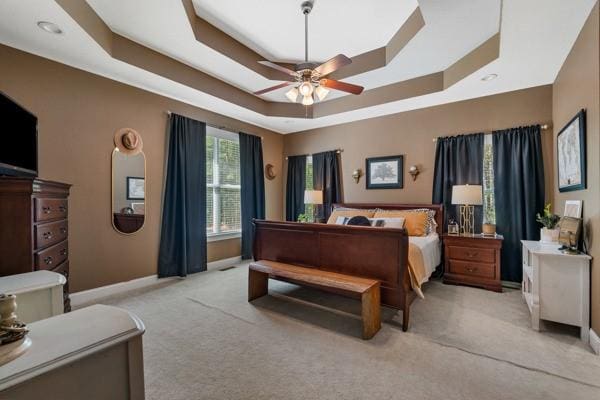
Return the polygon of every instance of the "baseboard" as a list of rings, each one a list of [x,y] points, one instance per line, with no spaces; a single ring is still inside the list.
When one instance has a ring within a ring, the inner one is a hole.
[[[171,280],[180,279],[176,277],[159,279],[157,275],[153,275],[128,281],[100,287],[70,294],[70,298],[72,307],[76,308],[111,296],[118,295],[132,291],[149,287]],[[243,260],[239,256],[215,261],[207,264],[207,270],[214,270],[238,264]]]
[[[590,333],[589,337],[590,345],[595,353],[600,356],[600,337],[595,333],[593,329],[590,329]]]

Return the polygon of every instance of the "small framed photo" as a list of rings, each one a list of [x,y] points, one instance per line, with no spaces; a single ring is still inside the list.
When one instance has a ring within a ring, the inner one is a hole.
[[[403,188],[403,155],[395,155],[397,156],[376,157],[366,159],[366,189],[399,189]]]
[[[581,218],[582,214],[582,201],[580,200],[566,200],[564,210],[564,216],[567,217],[577,218]]]
[[[142,177],[132,177],[128,176],[126,179],[126,188],[127,200],[145,200],[145,179]]]
[[[557,137],[557,156],[558,182],[559,192],[565,192],[586,189],[586,115],[585,110],[581,110],[559,133]]]
[[[145,203],[143,202],[132,202],[131,205],[134,214],[143,215],[145,214]]]

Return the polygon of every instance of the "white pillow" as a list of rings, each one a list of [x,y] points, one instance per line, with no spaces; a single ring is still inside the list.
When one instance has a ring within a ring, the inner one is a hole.
[[[396,218],[376,218],[384,221],[384,227],[389,228],[403,229],[404,227],[405,222],[405,218],[398,217]]]

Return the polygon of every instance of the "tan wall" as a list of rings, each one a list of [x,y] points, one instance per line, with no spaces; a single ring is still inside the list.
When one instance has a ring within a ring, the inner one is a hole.
[[[281,172],[283,139],[281,135],[201,109],[57,63],[0,45],[0,89],[37,115],[39,119],[39,177],[73,184],[70,202],[70,247],[71,291],[78,291],[155,274],[157,266],[161,201],[165,156],[167,110],[213,124],[226,126],[264,137],[264,162],[273,164]],[[125,236],[116,232],[111,225],[111,158],[114,131],[124,127],[134,128],[142,135],[147,162],[147,183],[146,224],[143,230],[133,236]],[[280,219],[282,215],[282,177],[280,173],[276,180],[265,180],[267,217],[271,219]],[[240,244],[238,239],[208,244],[209,260],[231,257],[239,255]]]
[[[550,123],[552,119],[552,86],[544,86],[535,88],[396,114],[288,135],[284,139],[284,155],[308,154],[343,147],[341,158],[343,181],[344,201],[352,202],[431,203],[435,150],[434,137],[479,132],[540,123]],[[351,176],[353,170],[360,168],[365,172],[365,157],[404,154],[404,188],[391,190],[366,190],[364,176],[357,185]],[[553,193],[552,166],[552,136],[550,130],[542,133],[544,149],[546,177],[546,197],[551,198]],[[421,171],[415,182],[408,173],[409,165],[417,165]]]
[[[599,9],[597,3],[589,17],[555,81],[553,93],[553,104],[554,130],[555,144],[557,134],[580,109],[585,108],[587,112],[587,190],[560,193],[557,187],[554,193],[554,202],[557,212],[562,214],[565,200],[583,200],[583,213],[586,236],[590,253],[594,259],[592,263],[591,285],[592,299],[591,305],[592,317],[592,326],[596,333],[600,333],[600,265],[598,261],[600,257],[600,88]],[[553,180],[557,181],[557,172],[555,167]],[[556,157],[556,145],[554,145],[554,154]]]

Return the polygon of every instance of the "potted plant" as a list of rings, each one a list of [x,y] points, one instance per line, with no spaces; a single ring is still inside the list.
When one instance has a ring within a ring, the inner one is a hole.
[[[559,234],[559,230],[557,227],[558,223],[560,220],[559,216],[551,212],[551,203],[548,203],[545,207],[543,211],[543,215],[537,214],[536,217],[537,222],[541,223],[543,226],[540,231],[540,242],[545,243],[551,243],[558,242]]]
[[[297,221],[303,223],[307,223],[311,222],[311,219],[309,215],[307,214],[299,214],[298,217]]]

